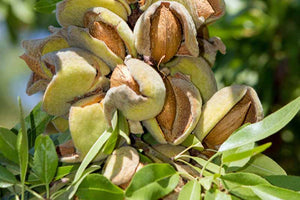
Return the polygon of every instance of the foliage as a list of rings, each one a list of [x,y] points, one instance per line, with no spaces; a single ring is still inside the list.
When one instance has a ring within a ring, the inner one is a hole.
[[[1,145],[0,176],[0,184],[2,197],[8,199],[18,195],[25,199],[37,198],[42,199],[46,197],[52,199],[73,199],[74,195],[82,199],[93,199],[97,198],[110,199],[138,199],[153,200],[161,198],[173,191],[178,184],[180,175],[186,177],[188,181],[184,186],[179,194],[179,199],[198,199],[202,196],[206,199],[274,199],[300,199],[299,177],[287,176],[284,170],[277,164],[262,153],[271,143],[259,146],[251,144],[273,134],[286,125],[300,109],[300,96],[298,98],[260,122],[250,125],[243,126],[230,136],[217,153],[207,161],[199,157],[189,156],[179,152],[168,165],[156,163],[148,164],[139,170],[132,178],[128,187],[124,190],[110,182],[99,170],[102,166],[103,162],[90,164],[96,154],[104,149],[112,138],[120,135],[124,118],[120,115],[115,114],[113,125],[114,128],[101,135],[92,147],[80,166],[72,165],[60,166],[56,153],[54,143],[49,136],[41,134],[35,139],[35,148],[33,154],[26,154],[29,146],[26,134],[31,126],[26,127],[20,102],[21,129],[16,137],[14,132],[1,127],[2,144],[4,135],[8,138],[7,145]],[[178,171],[173,168],[176,164],[183,163],[191,165],[195,170],[199,172],[200,176],[193,176],[186,171]],[[40,116],[38,110],[39,105],[28,115],[37,122],[36,126],[46,128],[49,120],[39,120]],[[199,165],[192,165],[185,161],[187,157],[192,159]],[[19,160],[14,160],[9,157],[17,152]],[[20,171],[13,171],[11,167],[18,164]],[[250,135],[253,128],[256,134]],[[236,163],[233,169],[231,163]],[[69,181],[62,181],[65,177]],[[111,134],[115,131],[119,134]],[[196,146],[192,142],[191,147]],[[251,140],[247,139],[251,135]]]

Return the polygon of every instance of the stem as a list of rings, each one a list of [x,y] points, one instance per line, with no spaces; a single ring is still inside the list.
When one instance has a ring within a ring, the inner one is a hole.
[[[24,200],[25,190],[25,186],[26,185],[22,184],[21,189],[21,200]]]
[[[194,180],[197,178],[195,178],[191,175],[188,173],[180,172],[176,172],[180,175],[184,175],[185,176],[190,180]]]
[[[219,153],[214,154],[211,158],[210,158],[207,160],[201,171],[200,176],[201,178],[203,175],[204,171],[208,165],[212,160],[218,156],[219,156]]]
[[[182,155],[189,150],[195,146],[196,145],[192,145],[186,148],[181,152],[174,157],[174,160],[176,160]]]
[[[21,184],[17,184],[16,186],[18,186],[22,188],[23,189],[24,188],[24,192],[25,194],[25,189],[39,199],[44,200],[44,198],[36,192],[28,187],[26,186],[23,187]],[[23,194],[22,197],[24,196]]]
[[[48,200],[50,196],[49,184],[46,184],[46,196]]]
[[[135,141],[134,145],[136,148],[143,149],[146,155],[155,157],[160,160],[171,165],[175,168],[176,168],[175,163],[168,157],[157,151],[141,140],[142,139],[135,136],[133,136]]]

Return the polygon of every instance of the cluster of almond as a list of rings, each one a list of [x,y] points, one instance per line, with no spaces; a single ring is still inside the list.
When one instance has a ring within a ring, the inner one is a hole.
[[[98,138],[105,130],[111,126],[111,120],[116,110],[121,111],[128,121],[131,134],[143,133],[146,129],[160,144],[166,144],[170,148],[174,145],[180,145],[189,135],[194,134],[203,144],[206,148],[215,149],[235,130],[245,123],[253,123],[262,119],[262,107],[255,91],[250,87],[239,85],[224,88],[218,91],[216,81],[211,68],[214,64],[217,51],[225,54],[225,46],[219,38],[215,37],[210,38],[207,26],[219,18],[224,14],[224,0],[170,0],[166,1],[150,0],[142,0],[138,2],[134,0],[64,0],[57,4],[56,13],[57,20],[61,28],[49,27],[51,35],[43,39],[23,41],[23,46],[26,52],[21,56],[33,72],[27,87],[27,93],[30,95],[40,91],[44,91],[42,108],[49,114],[67,119],[72,138],[72,143],[66,144],[75,148],[77,157],[64,155],[61,160],[71,162],[81,161]],[[120,154],[126,154],[126,150],[114,152],[109,161]],[[130,147],[127,154],[134,152],[132,158],[138,160],[136,152]],[[117,184],[124,184],[130,176],[126,176],[126,181],[113,181]],[[96,160],[103,159],[105,155],[99,154]],[[133,168],[132,174],[138,165],[138,161]]]

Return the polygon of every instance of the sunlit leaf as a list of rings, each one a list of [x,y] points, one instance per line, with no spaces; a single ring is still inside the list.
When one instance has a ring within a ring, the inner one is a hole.
[[[98,174],[90,174],[83,180],[78,189],[76,193],[76,196],[83,200],[101,199],[114,200],[123,200],[124,198],[124,194],[123,190],[118,187],[110,182],[107,178],[102,175]]]
[[[195,135],[191,134],[180,144],[188,148],[190,147],[195,149],[199,151],[202,151],[204,148],[202,144]]]
[[[230,190],[232,194],[245,199],[256,199],[258,198],[254,192],[250,189],[247,187],[243,187],[246,186],[250,186],[264,184],[269,184],[266,180],[259,176],[254,174],[248,173],[230,173],[220,177],[223,182],[223,184],[227,190]]]
[[[126,199],[135,200],[156,200],[170,193],[177,185],[179,180],[179,176],[174,168],[168,164],[149,164],[144,167],[137,172],[132,179],[132,180],[125,193]]]
[[[298,112],[300,108],[300,97],[299,97],[282,108],[268,116],[261,121],[247,126],[243,128],[238,130],[236,133],[231,135],[220,147],[219,151],[222,152],[239,147],[246,144],[258,141],[264,139],[277,132],[285,126],[287,125]]]
[[[187,155],[183,155],[179,157],[184,158],[186,158],[184,157],[192,159],[198,163],[199,165],[204,166],[205,164],[207,170],[211,171],[211,172],[224,174],[225,173],[224,169],[217,165],[211,162],[210,162],[206,165],[206,163],[208,162],[207,161],[199,157],[196,157]]]
[[[77,164],[75,165],[71,165],[58,167],[57,170],[54,180],[58,180],[71,173],[76,171],[78,169],[79,165]]]
[[[112,121],[112,129],[111,134],[109,138],[105,144],[102,150],[100,151],[108,155],[112,153],[116,145],[118,139],[119,133],[119,127],[118,112],[117,110],[114,114]]]
[[[255,186],[250,186],[251,190],[258,196],[262,199],[267,200],[299,200],[300,198],[300,193],[282,188],[277,187],[270,185],[259,185]]]
[[[89,151],[81,163],[81,164],[78,170],[77,171],[73,183],[74,181],[74,183],[78,181],[82,175],[85,169],[98,153],[105,143],[109,138],[111,136],[111,132],[105,131],[105,132],[101,134],[101,135],[94,144]]]
[[[207,177],[202,177],[199,181],[202,186],[203,186],[205,190],[209,190],[211,187],[214,177],[212,176],[205,176]]]
[[[247,172],[256,174],[261,176],[276,175],[286,175],[286,172],[274,161],[270,158],[262,154],[259,154],[251,159],[245,166],[238,171],[243,172]]]
[[[127,120],[121,112],[119,111],[118,119],[119,127],[119,132],[120,136],[122,136],[126,141],[128,145],[129,143],[130,145],[131,141],[129,137],[129,126]]]
[[[67,191],[65,192],[68,193],[68,198],[70,199],[74,198],[73,197],[76,193],[78,189],[78,188],[82,182],[88,175],[97,170],[100,169],[100,166],[94,165],[90,167],[83,171],[83,172],[80,178],[75,182],[73,181],[71,185],[72,186],[69,186]]]
[[[191,180],[186,184],[184,186],[180,192],[178,198],[178,200],[193,200],[197,199],[198,200],[200,199],[201,191],[201,186],[199,182],[195,180]]]
[[[222,160],[223,163],[232,162],[244,159],[250,157],[254,156],[264,151],[271,146],[271,143],[267,143],[265,144],[246,151],[234,153],[233,154],[229,154],[225,155],[223,153]]]
[[[223,152],[222,157],[227,157],[229,155],[238,153],[253,149],[255,147],[255,143],[250,143],[248,144],[247,144],[237,148]],[[250,156],[243,159],[237,161],[229,162],[230,163],[226,164],[230,170],[231,169],[239,168],[244,166],[248,163],[251,158],[251,156]]]

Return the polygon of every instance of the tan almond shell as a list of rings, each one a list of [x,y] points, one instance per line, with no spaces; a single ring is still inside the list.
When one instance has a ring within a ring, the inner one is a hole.
[[[201,39],[199,43],[202,43],[202,52],[200,53],[203,58],[206,59],[206,60],[211,67],[213,67],[215,63],[217,53],[219,50],[222,54],[226,54],[226,47],[225,45],[219,37],[212,37],[207,40],[203,39]]]
[[[51,65],[55,66],[56,72],[46,90],[43,97],[43,109],[50,114],[59,116],[67,114],[71,105],[72,101],[77,97],[82,96],[88,92],[91,87],[93,87],[98,78],[99,74],[103,76],[107,75],[110,71],[108,66],[103,62],[95,56],[84,50],[75,48],[70,48],[59,51],[46,54],[42,57],[42,61]]]
[[[83,49],[91,52],[104,61],[110,68],[112,70],[119,64],[123,64],[123,59],[118,56],[111,50],[110,50],[104,42],[95,38],[91,36],[88,29],[86,28],[81,28],[74,26],[69,26],[68,31],[68,43],[69,43],[71,47],[75,47]]]
[[[263,111],[262,106],[256,93],[253,89],[247,86],[243,85],[235,85],[227,87],[220,90],[212,96],[210,100],[206,102],[203,107],[201,116],[197,125],[194,131],[195,134],[201,142],[210,132],[226,115],[246,94],[249,90],[252,99],[251,101],[251,105],[254,110],[257,120],[261,120],[263,116]]]
[[[131,180],[131,179],[135,173],[139,164],[139,156],[137,150],[132,147],[128,146],[126,146],[115,150],[114,151],[108,158],[105,164],[103,172],[103,175],[107,178],[111,180],[113,184],[120,185],[126,183]]]
[[[151,56],[151,45],[150,36],[151,18],[158,8],[161,6],[162,2],[156,2],[149,7],[139,18],[134,28],[135,46],[138,53],[147,56]],[[197,34],[195,25],[189,13],[184,6],[176,2],[166,2],[170,4],[169,8],[176,16],[180,21],[182,26],[183,32],[184,45],[185,45],[190,55],[196,57],[199,55],[199,51],[198,44],[196,36]]]
[[[158,142],[162,144],[169,143],[175,145],[182,143],[186,139],[196,126],[201,114],[202,99],[199,92],[195,86],[185,77],[181,74],[177,74],[173,77],[169,78],[171,84],[174,91],[176,104],[175,116],[170,116],[174,118],[171,127],[173,128],[169,131],[164,130],[163,127],[158,123],[162,123],[164,124],[169,123],[170,119],[162,119],[163,121],[159,122],[157,117],[147,120],[143,121],[143,124],[152,135]],[[161,113],[164,113],[164,109],[170,109],[165,106]],[[172,112],[167,111],[166,116]]]
[[[110,122],[112,118],[113,114],[118,108],[128,120],[139,121],[149,119],[154,117],[161,112],[162,108],[163,108],[166,91],[163,81],[161,77],[152,67],[140,60],[130,58],[125,60],[125,64],[134,80],[136,81],[139,87],[140,94],[138,94],[125,84],[115,87],[109,89],[104,99],[104,108],[106,116],[107,121]]]
[[[47,53],[69,47],[68,43],[64,37],[60,32],[57,32],[43,39],[26,40],[22,41],[22,46],[25,50],[25,52],[20,58],[24,60],[30,69],[35,73],[41,77],[45,79],[51,79],[43,70],[41,67],[41,57]]]
[[[48,83],[49,85],[49,80],[45,79],[44,79],[40,76],[33,72],[30,77],[29,82],[28,80],[26,92],[29,96],[41,91],[45,91],[47,87]]]
[[[211,23],[222,17],[225,13],[225,5],[224,0],[163,0],[166,1],[174,1],[179,3],[183,5],[189,12],[192,17],[197,28],[198,30],[202,24],[207,23]],[[151,4],[155,3],[161,0],[144,0],[142,6],[141,4],[140,9],[144,11],[148,9],[151,5]]]
[[[126,22],[121,18],[120,17],[109,10],[104,8],[99,7],[95,7],[88,10],[85,14],[85,19],[87,24],[92,23],[90,22],[95,22],[99,21],[104,23],[114,28],[120,37],[123,41],[129,53],[132,57],[137,57],[137,54],[134,43],[134,36],[132,31]]]
[[[57,2],[56,11],[56,17],[59,24],[63,27],[67,27],[71,25],[80,26],[78,27],[83,27],[83,18],[84,14],[89,8],[98,7],[102,7],[106,8],[110,10],[122,18],[126,21],[127,21],[127,16],[131,15],[131,10],[128,4],[125,0],[70,0],[64,0],[58,3]]]
[[[195,0],[167,0],[165,1],[173,2],[177,2],[181,4],[187,9],[193,20],[196,26],[196,28],[199,28],[205,21],[205,16],[199,16],[199,6],[201,10],[201,7],[205,9],[206,10],[205,15],[207,15],[209,16],[214,12],[211,6],[206,2],[202,0],[203,1]],[[153,4],[157,2],[159,0],[145,0],[144,5],[140,7],[140,9],[145,11],[146,10]],[[205,4],[203,7],[203,3]]]
[[[193,84],[196,86],[200,93],[204,104],[205,103],[217,92],[217,85],[215,77],[211,68],[205,59],[201,57],[196,58],[192,57],[181,56],[175,58],[171,61],[163,65],[169,69],[171,73],[171,76],[179,72],[189,76]]]

